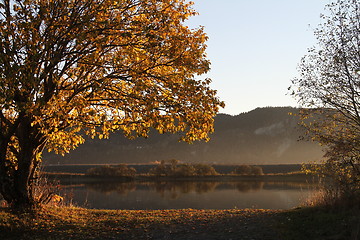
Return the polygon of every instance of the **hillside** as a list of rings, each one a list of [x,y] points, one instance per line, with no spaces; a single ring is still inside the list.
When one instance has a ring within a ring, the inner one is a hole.
[[[178,142],[178,135],[152,133],[148,139],[141,138],[134,140],[128,140],[119,133],[112,134],[109,139],[102,140],[94,139],[89,139],[77,149],[63,157],[52,154],[45,154],[44,159],[47,164],[62,164],[66,163],[81,164],[110,163],[143,163],[169,159],[176,159],[186,162],[198,162],[224,164],[294,164],[317,160],[321,158],[322,154],[321,148],[317,144],[298,140],[302,133],[297,124],[298,120],[296,116],[287,114],[291,112],[296,113],[299,109],[287,107],[278,107],[274,108],[258,108],[252,111],[234,116],[223,114],[219,114],[215,119],[215,133],[211,135],[211,140],[207,142],[196,142],[192,144]]]

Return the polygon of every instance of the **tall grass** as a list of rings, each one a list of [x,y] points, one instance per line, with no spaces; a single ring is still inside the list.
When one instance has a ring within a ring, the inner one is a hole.
[[[314,192],[314,194],[310,196],[307,200],[305,204],[306,206],[319,207],[323,207],[335,209],[347,209],[360,208],[360,193],[357,191],[348,191],[340,185],[328,180],[327,182],[321,181],[318,190]]]

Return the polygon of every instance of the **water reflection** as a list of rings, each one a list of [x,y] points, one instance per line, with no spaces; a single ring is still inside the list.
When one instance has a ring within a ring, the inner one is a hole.
[[[160,181],[156,182],[123,182],[119,183],[113,182],[88,184],[73,186],[67,186],[64,191],[71,192],[72,200],[76,203],[81,206],[86,202],[86,207],[109,209],[174,209],[187,208],[210,209],[247,208],[253,208],[286,209],[298,206],[304,200],[309,196],[316,187],[316,184],[311,184],[304,182],[270,182],[252,181],[230,182],[220,182],[206,181],[208,182],[175,181],[163,182]]]
[[[122,195],[126,195],[130,192],[138,190],[151,190],[155,191],[161,195],[168,193],[187,194],[193,192],[199,194],[211,192],[218,190],[224,190],[235,189],[241,192],[246,193],[252,191],[260,191],[264,189],[270,190],[273,189],[291,190],[298,189],[307,189],[316,187],[316,185],[303,182],[272,182],[252,181],[230,182],[214,182],[210,181],[206,182],[196,181],[198,182],[184,181],[176,181],[164,182],[158,181],[160,182],[127,182],[91,183],[83,185],[88,189],[93,190],[107,195],[114,192]]]
[[[108,183],[100,182],[102,183],[97,183],[85,184],[86,188],[108,195],[113,192],[115,192],[122,195],[127,195],[129,192],[134,191],[136,190],[137,186],[135,182],[112,182]]]

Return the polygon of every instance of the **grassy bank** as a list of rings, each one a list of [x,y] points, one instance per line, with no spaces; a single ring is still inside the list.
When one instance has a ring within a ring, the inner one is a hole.
[[[193,209],[175,210],[94,210],[70,207],[47,207],[35,215],[26,214],[20,215],[14,215],[7,209],[0,209],[0,239],[114,239],[172,239],[176,240],[207,239],[263,239],[282,239],[286,240],[307,239],[359,239],[359,223],[358,211],[333,211],[321,208],[306,208],[283,211],[252,209],[236,210],[197,210]]]
[[[278,232],[270,230],[275,222],[271,217],[276,211],[254,210],[195,210],[191,209],[179,210],[159,210],[155,211],[137,210],[133,210],[129,211],[123,210],[114,211],[110,210],[91,210],[87,209],[66,207],[67,208],[50,208],[40,211],[36,216],[26,215],[16,216],[4,209],[0,213],[0,239],[104,239],[207,239],[239,239],[240,236],[247,236],[243,239],[276,239]]]
[[[279,213],[279,222],[278,229],[281,233],[282,239],[287,240],[319,239],[346,240],[356,240],[360,239],[360,213],[359,209],[339,209],[320,207],[308,207],[306,208],[301,208],[285,211]]]

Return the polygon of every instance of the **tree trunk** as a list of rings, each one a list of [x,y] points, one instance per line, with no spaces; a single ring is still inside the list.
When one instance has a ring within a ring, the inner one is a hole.
[[[15,194],[14,193],[13,180],[11,172],[11,166],[8,165],[6,160],[7,146],[8,142],[3,139],[1,139],[0,146],[0,192],[5,200],[9,203],[11,203],[13,199]]]
[[[33,151],[24,149],[26,150],[20,151],[23,153],[21,157],[18,158],[18,168],[15,172],[14,177],[14,188],[16,196],[12,204],[15,209],[23,209],[34,208],[36,204],[36,199],[34,199],[33,191],[34,181],[35,180],[32,172],[34,165],[34,160]]]
[[[0,148],[0,191],[4,198],[13,209],[24,211],[36,208],[38,204],[37,200],[34,195],[34,186],[37,180],[35,176],[37,172],[37,167],[39,163],[39,154],[37,153],[42,152],[43,138],[35,126],[31,126],[31,119],[28,117],[24,117],[20,122],[15,134],[18,144],[16,151],[12,150],[14,152],[15,160],[11,161],[8,156],[10,149],[9,142],[1,141]]]
[[[18,168],[15,170],[5,168],[5,171],[1,171],[1,176],[0,180],[1,192],[4,198],[13,209],[20,210],[34,209],[38,203],[37,202],[34,195],[34,185],[36,181],[35,177],[36,171],[34,171],[34,158],[30,150],[26,155],[18,159],[19,163]]]

